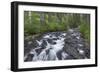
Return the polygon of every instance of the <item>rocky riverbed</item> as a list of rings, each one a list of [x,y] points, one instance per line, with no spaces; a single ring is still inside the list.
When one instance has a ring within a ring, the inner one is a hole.
[[[24,60],[25,62],[30,61],[43,61],[58,60],[64,60],[79,59],[89,59],[90,57],[90,47],[89,43],[86,42],[85,39],[84,40],[81,36],[81,34],[78,29],[69,29],[67,32],[63,31],[65,32],[59,31],[61,32],[51,32],[45,33],[34,38],[28,39],[25,38],[24,41]]]

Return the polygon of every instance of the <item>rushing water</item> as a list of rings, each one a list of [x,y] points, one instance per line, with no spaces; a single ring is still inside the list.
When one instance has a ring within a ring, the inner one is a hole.
[[[66,35],[66,33],[59,33],[60,36],[56,36],[55,33],[48,34],[43,36],[43,38],[42,39],[38,41],[37,39],[36,42],[39,44],[39,46],[31,50],[31,52],[30,53],[34,55],[33,59],[32,59],[33,61],[43,60],[44,61],[44,60],[58,60],[57,55],[56,54],[58,51],[62,50],[63,47],[64,47],[64,44],[66,44],[64,43],[65,35]],[[46,42],[46,44],[44,43],[45,48],[42,48],[42,44],[43,42]],[[63,59],[65,56],[68,56],[65,53],[62,53],[62,56],[64,56]],[[36,50],[41,50],[40,54],[37,53]],[[42,50],[41,49],[42,49]]]
[[[71,55],[75,50],[76,52],[74,53],[78,53],[83,56],[80,56],[86,58],[88,57],[84,56],[85,52],[85,50],[83,49],[77,48],[77,50],[75,49],[70,50],[73,51],[73,52],[67,52],[64,50],[64,46],[66,45],[65,40],[68,34],[65,32],[52,32],[44,34],[40,40],[38,40],[37,38],[36,43],[39,45],[32,49],[31,50],[27,56],[25,56],[25,60],[29,61],[27,60],[30,55],[31,57],[31,61],[45,61],[49,60],[47,61],[52,60],[63,60],[70,59],[74,59],[74,56],[73,58],[74,55]],[[76,36],[78,34],[76,33],[71,33],[75,31],[74,30],[70,29],[69,31],[71,34],[71,36],[75,36],[77,37],[74,39],[80,40],[80,36]],[[83,45],[83,44],[78,43],[80,44],[76,44],[80,47],[84,46]],[[75,56],[79,58],[81,58],[79,56]]]

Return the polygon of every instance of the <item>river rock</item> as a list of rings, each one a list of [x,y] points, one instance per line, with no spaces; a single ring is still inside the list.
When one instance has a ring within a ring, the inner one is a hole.
[[[42,40],[41,48],[44,49],[46,48],[47,44],[46,40]]]

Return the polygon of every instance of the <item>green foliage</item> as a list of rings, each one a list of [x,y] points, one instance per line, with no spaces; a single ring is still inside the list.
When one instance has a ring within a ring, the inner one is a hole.
[[[61,16],[63,16],[63,14],[58,13],[60,14],[56,13],[50,13],[44,12],[46,13],[42,12],[31,12],[31,16],[29,16],[29,11],[25,11],[24,14],[24,19],[25,27],[24,25],[25,33],[26,34],[30,35],[33,34],[42,33],[46,32],[57,31],[63,31],[67,30],[67,25],[66,20],[63,19],[63,17],[60,17]],[[59,18],[58,17],[59,15]]]
[[[67,13],[62,13],[46,12],[33,12],[29,13],[29,11],[25,11],[24,14],[24,25],[25,25],[24,27],[25,35],[28,35],[39,34],[47,32],[60,31],[66,31],[70,28],[79,28],[81,33],[82,33],[83,38],[84,38],[88,41],[90,41],[90,22],[89,18],[90,19],[88,14],[83,14]]]
[[[80,26],[80,31],[82,35],[82,37],[86,39],[88,43],[89,41],[90,43],[90,25],[85,23],[82,23]]]
[[[68,24],[70,28],[77,28],[80,24],[80,18],[81,20],[80,15],[81,14],[70,14],[68,17]]]

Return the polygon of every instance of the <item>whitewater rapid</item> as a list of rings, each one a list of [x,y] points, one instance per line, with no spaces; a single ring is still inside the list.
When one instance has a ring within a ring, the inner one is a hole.
[[[56,53],[61,50],[63,49],[65,43],[64,42],[64,38],[65,40],[66,33],[62,33],[62,34],[59,35],[61,36],[56,36],[52,34],[50,36],[50,34],[43,36],[43,37],[40,41],[36,40],[36,41],[39,45],[39,46],[35,48],[30,51],[30,54],[33,54],[34,56],[32,60],[35,61],[44,60],[42,61],[49,60],[58,60]],[[44,47],[39,55],[38,55],[36,51],[35,50],[40,48],[42,47],[40,47],[43,42],[43,40],[45,40],[47,44],[45,49]],[[50,43],[46,40],[51,39],[53,43],[54,42],[56,43],[54,44]],[[66,54],[64,53],[62,53],[63,58],[65,58]],[[55,39],[57,40],[52,40]]]
[[[39,44],[35,47],[31,48],[30,52],[25,56],[24,60],[27,61],[45,61],[56,60],[60,60],[75,59],[81,59],[90,58],[90,52],[89,47],[86,46],[83,38],[81,37],[79,32],[71,29],[66,33],[67,32],[51,32],[43,34],[40,39],[35,39],[35,43]],[[34,44],[33,42],[32,44]]]

